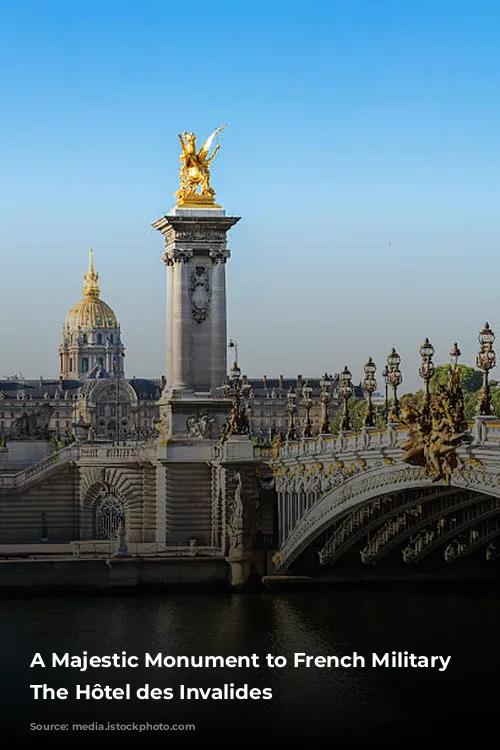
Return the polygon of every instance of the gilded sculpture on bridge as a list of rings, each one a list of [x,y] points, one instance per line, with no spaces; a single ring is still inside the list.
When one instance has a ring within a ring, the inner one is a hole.
[[[473,439],[465,430],[463,393],[460,384],[460,372],[455,368],[450,371],[447,385],[439,384],[427,407],[420,411],[411,405],[404,409],[401,421],[409,430],[408,438],[401,446],[404,451],[403,461],[414,466],[424,466],[430,478],[436,482],[441,480],[449,484],[452,472],[459,465],[456,453],[458,446]]]
[[[179,135],[182,151],[180,158],[181,165],[180,172],[180,178],[181,186],[176,195],[178,206],[214,206],[215,192],[210,183],[210,166],[221,145],[216,145],[211,155],[209,154],[214,138],[227,126],[223,126],[216,129],[207,139],[199,150],[197,150],[195,134],[186,132]]]

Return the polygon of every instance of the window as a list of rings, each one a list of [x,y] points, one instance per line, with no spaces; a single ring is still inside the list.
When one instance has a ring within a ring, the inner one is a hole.
[[[127,404],[122,404],[121,407],[121,415],[122,417],[126,417],[128,412],[127,408]]]
[[[110,407],[110,414],[111,416],[115,416],[115,407],[116,406],[112,405]]]
[[[87,357],[83,357],[85,358],[82,358],[82,372],[84,373],[88,373],[89,367],[89,361]]]
[[[97,344],[102,344],[102,334],[100,333],[98,334],[97,335]]]
[[[102,367],[104,366],[103,359],[101,356],[99,359],[98,357],[98,364],[101,368]]]
[[[114,342],[114,338],[112,334],[110,335],[109,336],[109,343],[113,344]]]
[[[69,370],[72,371],[73,371],[73,358],[70,357],[69,362]]]
[[[87,344],[88,342],[88,337],[86,333],[85,333],[83,334],[82,335],[82,343]]]
[[[99,404],[98,407],[98,416],[101,417],[105,416],[105,405],[103,404]]]

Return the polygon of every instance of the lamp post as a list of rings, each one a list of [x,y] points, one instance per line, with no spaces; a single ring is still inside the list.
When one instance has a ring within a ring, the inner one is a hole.
[[[348,432],[351,428],[349,417],[349,413],[348,402],[353,390],[351,382],[351,374],[346,365],[340,375],[340,394],[344,401],[343,410],[343,414],[341,424],[341,429]]]
[[[434,365],[432,361],[432,358],[434,354],[434,348],[430,343],[428,338],[426,338],[423,344],[420,348],[420,354],[422,359],[422,363],[419,369],[420,377],[424,380],[425,392],[423,414],[425,417],[429,417],[430,401],[430,380],[434,372]]]
[[[328,410],[330,399],[330,392],[333,379],[332,377],[325,373],[325,375],[321,378],[319,383],[321,390],[320,400],[321,404],[321,421],[320,434],[330,434],[329,415]]]
[[[385,388],[385,400],[384,417],[385,423],[387,426],[388,418],[388,380],[389,372],[387,364],[382,372],[382,377],[384,378]]]
[[[310,411],[313,405],[313,401],[311,396],[313,389],[307,380],[302,389],[303,404],[305,411],[305,416],[303,426],[303,437],[312,437],[312,427],[310,417]]]
[[[291,387],[287,395],[287,408],[289,416],[289,420],[287,432],[287,440],[294,440],[296,437],[296,431],[295,427],[294,416],[297,410],[296,401],[297,395]]]
[[[456,370],[456,369],[458,365],[458,360],[461,355],[461,353],[458,347],[458,344],[455,342],[450,352],[451,364],[452,370]]]
[[[399,402],[397,396],[397,389],[402,382],[402,376],[399,367],[401,359],[394,347],[387,360],[389,370],[388,377],[389,382],[393,390],[393,395],[391,411],[389,417],[391,421],[398,421],[400,414]]]
[[[478,404],[479,415],[484,416],[491,415],[490,389],[488,379],[488,372],[496,365],[496,356],[493,347],[495,336],[487,322],[479,335],[480,350],[477,357],[477,366],[483,371],[483,381]]]
[[[364,381],[364,388],[367,394],[367,409],[364,421],[364,426],[369,427],[373,427],[374,425],[372,395],[376,388],[376,381],[374,377],[376,370],[376,366],[370,356],[364,367],[365,378]]]
[[[249,434],[249,427],[248,414],[246,406],[241,404],[241,397],[243,389],[240,383],[241,371],[235,361],[229,375],[232,377],[232,403],[228,421],[224,427],[221,439],[223,442],[231,435],[245,435]]]
[[[237,342],[233,339],[231,338],[228,344],[228,348],[234,348],[235,352],[234,353],[234,360],[237,364],[238,360],[238,346]]]

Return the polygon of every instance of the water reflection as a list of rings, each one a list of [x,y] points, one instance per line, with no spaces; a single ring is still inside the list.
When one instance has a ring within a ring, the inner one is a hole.
[[[477,727],[477,716],[495,712],[494,695],[487,683],[495,684],[500,654],[497,644],[497,624],[500,619],[499,599],[373,591],[344,590],[290,595],[257,594],[245,596],[197,595],[91,598],[49,598],[26,601],[4,601],[0,614],[0,643],[6,731],[26,729],[30,721],[62,721],[62,712],[73,721],[142,721],[198,724],[198,733],[255,736],[260,733],[268,738],[311,737],[348,738],[386,736],[389,730],[393,738],[425,728],[425,722],[438,721],[449,729],[458,704],[466,708],[460,713],[461,731],[465,732],[467,722]],[[32,701],[29,685],[43,682],[56,687],[68,687],[72,696],[75,684],[107,684],[117,687],[129,682],[134,690],[147,683],[152,687],[221,687],[225,684],[273,689],[273,701],[185,701],[77,702],[72,698],[65,703]],[[84,673],[62,668],[28,668],[35,651],[50,659],[51,652],[79,654],[85,650],[90,654],[103,655],[123,651],[133,654],[220,655],[259,654],[261,667],[212,669],[182,668],[94,669]],[[291,667],[268,669],[265,654],[283,655],[293,663],[293,653],[316,655],[362,654],[368,660],[366,669],[350,669]],[[428,655],[452,655],[451,665],[443,674],[431,669],[371,669],[371,652],[382,654],[393,650]],[[22,707],[27,725],[13,718]]]

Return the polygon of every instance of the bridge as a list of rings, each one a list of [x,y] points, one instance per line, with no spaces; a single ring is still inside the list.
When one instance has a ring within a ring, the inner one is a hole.
[[[411,430],[398,423],[389,424],[385,429],[365,427],[358,431],[341,431],[338,436],[324,435],[285,442],[271,461],[277,494],[279,526],[278,533],[279,548],[274,558],[274,574],[300,573],[313,570],[320,571],[349,560],[363,566],[381,565],[388,560],[410,566],[430,559],[452,564],[474,554],[491,563],[500,554],[500,486],[500,420],[486,414],[467,424],[464,442],[456,451],[456,465],[448,478],[432,479],[426,466],[409,465],[403,458]]]

